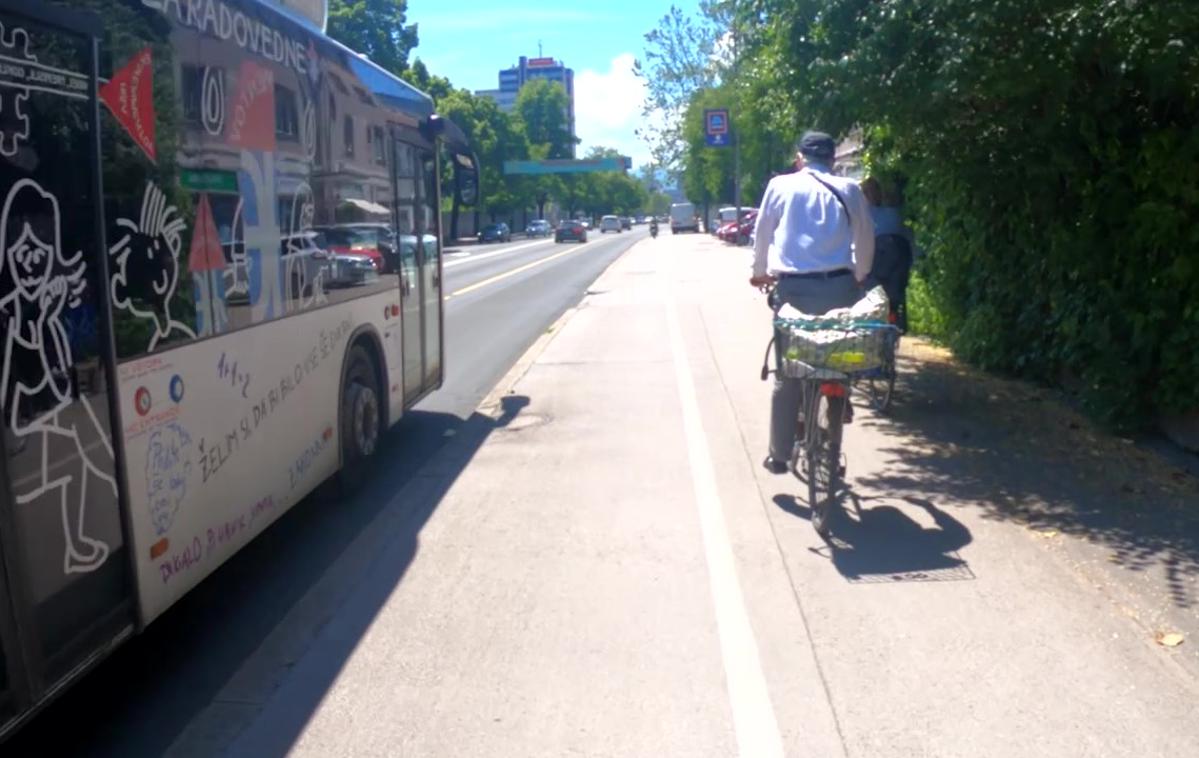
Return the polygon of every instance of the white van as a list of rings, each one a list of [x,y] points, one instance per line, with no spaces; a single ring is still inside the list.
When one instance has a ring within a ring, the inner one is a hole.
[[[689,202],[672,204],[671,208],[670,217],[671,228],[672,234],[676,234],[682,231],[698,232],[698,221],[693,204]]]

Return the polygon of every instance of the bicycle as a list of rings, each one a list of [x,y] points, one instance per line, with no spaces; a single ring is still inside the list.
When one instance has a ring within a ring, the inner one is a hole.
[[[856,377],[856,381],[864,384],[866,394],[871,408],[882,415],[888,413],[892,404],[897,374],[896,358],[902,331],[898,325],[899,317],[896,309],[892,308],[888,315],[888,321],[895,328],[890,337],[883,343],[882,365]]]
[[[872,356],[894,345],[898,329],[889,323],[866,321],[849,323],[817,319],[801,322],[776,319],[776,329],[767,348],[761,372],[762,381],[774,372],[803,381],[796,437],[788,467],[796,477],[807,484],[811,523],[818,534],[826,540],[829,536],[834,507],[839,501],[846,470],[842,449],[844,422],[851,411],[850,398],[855,377],[868,376],[882,367],[866,367]],[[785,354],[777,354],[780,334],[805,332],[833,334],[832,347],[825,351],[805,349],[789,338]],[[770,347],[775,346],[777,368],[772,372],[768,367]],[[767,296],[775,313],[772,290]],[[893,367],[894,348],[890,352]]]

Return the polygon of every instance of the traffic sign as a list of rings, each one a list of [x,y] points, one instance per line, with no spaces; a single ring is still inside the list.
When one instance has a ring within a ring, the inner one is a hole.
[[[730,145],[730,132],[729,113],[728,109],[704,109],[705,136],[706,144],[713,147],[724,147]]]

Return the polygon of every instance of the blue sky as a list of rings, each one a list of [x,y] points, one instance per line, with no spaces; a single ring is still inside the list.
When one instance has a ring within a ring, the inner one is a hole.
[[[496,88],[498,70],[515,64],[520,55],[536,57],[540,40],[544,55],[560,60],[575,71],[577,131],[584,149],[597,145],[614,147],[633,157],[636,166],[646,162],[649,152],[633,131],[642,122],[643,87],[632,73],[632,61],[643,56],[644,36],[670,8],[670,0],[608,0],[602,3],[532,2],[524,0],[408,0],[407,21],[419,24],[420,43],[413,54],[424,61],[432,73],[448,77],[454,85],[474,90]],[[682,8],[694,5],[686,0],[675,0]]]

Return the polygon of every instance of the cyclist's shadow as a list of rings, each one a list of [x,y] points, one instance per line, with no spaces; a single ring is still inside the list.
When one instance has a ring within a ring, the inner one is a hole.
[[[910,581],[936,581],[974,579],[969,565],[955,552],[972,542],[972,534],[961,522],[925,499],[904,497],[905,503],[923,509],[933,520],[933,527],[924,527],[896,505],[862,506],[859,498],[850,491],[844,503],[852,513],[843,510],[835,515],[832,525],[832,537],[818,553],[828,554],[839,573],[854,582]],[[774,497],[774,502],[785,511],[805,519],[810,517],[810,509],[796,501],[793,496],[780,494]]]

